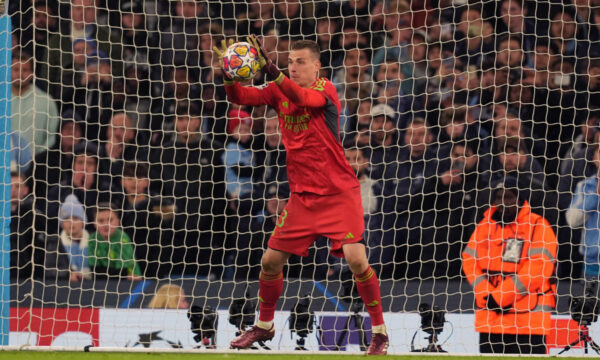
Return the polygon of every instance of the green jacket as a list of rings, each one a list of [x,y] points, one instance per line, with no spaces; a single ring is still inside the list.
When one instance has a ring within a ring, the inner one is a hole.
[[[114,233],[108,241],[103,238],[97,231],[90,235],[88,246],[89,255],[88,260],[89,267],[102,266],[109,268],[120,269],[127,269],[129,275],[135,275],[142,276],[141,271],[135,260],[134,251],[134,246],[128,235],[119,228]]]

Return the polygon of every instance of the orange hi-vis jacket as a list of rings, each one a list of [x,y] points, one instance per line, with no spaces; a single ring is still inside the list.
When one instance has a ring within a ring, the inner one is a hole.
[[[526,335],[547,335],[551,328],[551,313],[555,306],[555,286],[552,280],[555,266],[557,249],[557,240],[553,230],[545,218],[532,212],[528,202],[524,202],[518,214],[515,222],[502,226],[491,218],[496,209],[495,205],[485,212],[483,220],[478,224],[462,254],[463,260],[463,271],[474,290],[476,303],[475,322],[476,331],[486,333]],[[496,302],[503,310],[492,311],[486,308],[486,296],[492,296]]]

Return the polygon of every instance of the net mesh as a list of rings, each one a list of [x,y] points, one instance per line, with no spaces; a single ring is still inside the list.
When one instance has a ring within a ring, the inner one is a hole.
[[[583,273],[597,276],[598,261],[590,250],[599,245],[591,219],[598,206],[579,207],[576,200],[596,183],[577,184],[598,172],[593,149],[598,140],[600,92],[600,8],[596,2],[423,0],[293,1],[161,1],[52,0],[46,1],[8,1],[7,8],[12,21],[11,216],[10,238],[11,344],[191,347],[205,343],[195,341],[185,316],[188,305],[211,306],[218,314],[218,347],[227,348],[236,331],[227,309],[243,312],[238,299],[256,300],[261,256],[289,196],[285,155],[275,111],[264,106],[246,107],[228,102],[213,46],[225,39],[259,35],[272,61],[285,72],[291,44],[298,39],[316,40],[321,49],[321,75],[333,81],[341,101],[340,132],[347,159],[360,180],[366,227],[364,236],[370,262],[381,280],[384,309],[392,336],[391,351],[409,351],[409,332],[418,329],[417,305],[427,302],[449,312],[457,333],[446,345],[458,352],[479,351],[474,326],[475,294],[463,271],[463,250],[494,199],[496,186],[509,176],[522,199],[547,220],[558,240],[551,273],[558,279],[559,304],[552,327],[557,349],[576,329],[568,315],[568,298],[577,294]],[[304,259],[293,255],[284,271],[288,280],[275,321],[278,329],[286,329],[288,313],[299,300],[310,294],[312,311],[317,311],[321,335],[309,334],[306,346],[315,350],[361,349],[359,325],[350,322],[351,338],[338,342],[347,320],[335,310],[353,311],[348,295],[349,268],[345,262],[329,255],[327,239],[319,239]],[[280,339],[279,348],[294,349],[297,343]],[[266,83],[261,73],[252,82],[256,87]],[[164,310],[142,310],[151,305]]]

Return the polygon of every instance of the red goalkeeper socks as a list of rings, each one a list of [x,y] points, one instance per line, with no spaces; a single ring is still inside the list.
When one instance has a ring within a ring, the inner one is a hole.
[[[283,273],[281,272],[274,274],[268,274],[261,271],[259,282],[259,303],[260,301],[259,321],[270,322],[273,320],[277,301],[281,294],[283,287]]]
[[[381,302],[380,288],[377,276],[370,266],[364,273],[355,275],[357,290],[363,301],[371,318],[372,326],[378,326],[384,324],[383,314]]]

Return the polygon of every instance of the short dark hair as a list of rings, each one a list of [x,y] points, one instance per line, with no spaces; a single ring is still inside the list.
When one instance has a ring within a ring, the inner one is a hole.
[[[291,50],[297,50],[308,49],[318,60],[320,57],[321,50],[319,46],[315,41],[309,40],[298,40],[292,45]]]
[[[18,48],[12,51],[12,61],[16,61],[17,60],[24,63],[29,63],[31,62],[33,67],[33,56],[27,51]]]
[[[113,212],[118,216],[116,217],[120,217],[120,210],[116,206],[114,203],[107,201],[102,201],[104,202],[100,202],[95,206],[94,217],[97,217],[98,213],[104,211],[109,211],[109,210]]]
[[[132,178],[134,177],[140,179],[144,179],[149,177],[149,169],[148,164],[141,162],[133,161],[129,161],[124,164],[123,169],[123,176],[126,177]]]

